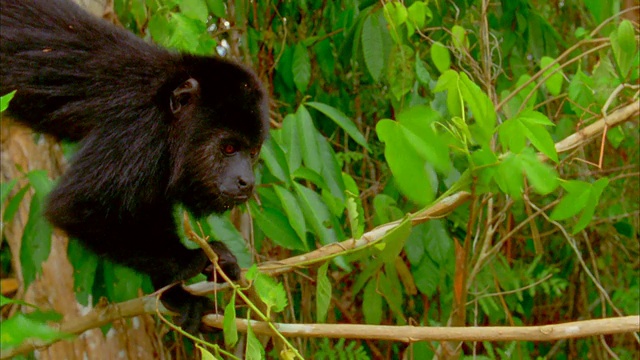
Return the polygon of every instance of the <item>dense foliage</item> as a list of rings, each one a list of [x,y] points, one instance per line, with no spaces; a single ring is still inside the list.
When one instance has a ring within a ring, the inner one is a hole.
[[[257,274],[255,266],[248,274],[272,321],[284,323],[340,323],[431,326],[536,325],[640,313],[639,185],[639,140],[637,112],[587,139],[565,140],[566,148],[556,144],[623,107],[638,102],[638,24],[624,18],[638,13],[637,9],[621,14],[618,0],[391,1],[353,0],[260,1],[184,0],[115,0],[115,9],[123,26],[160,45],[189,52],[237,57],[252,65],[269,85],[272,98],[272,134],[262,150],[257,196],[239,211],[194,224],[204,235],[223,240],[237,254],[242,267],[307,253],[324,245],[362,237],[366,231],[399,219],[398,229],[382,237],[376,245],[311,260],[292,273],[268,278]],[[638,337],[623,334],[554,342],[464,342],[458,351],[477,358],[598,358],[638,356]],[[304,339],[290,340],[277,349],[318,359],[347,358],[428,358],[443,351],[444,343]],[[72,246],[68,252],[73,265],[84,269],[76,279],[78,301],[86,305],[90,294],[120,301],[136,297],[139,286],[148,289],[147,280]],[[51,184],[42,172],[27,173],[36,195],[31,202],[33,211],[23,239],[21,256],[25,283],[33,281],[48,253],[42,250],[52,232],[37,216],[38,207]],[[410,226],[406,215],[429,207],[442,196],[467,191],[471,198],[445,216]],[[3,219],[8,222],[29,187],[14,189],[15,181],[2,186]],[[240,293],[235,291],[224,316],[243,318],[259,309],[233,311]],[[246,354],[260,357],[265,348],[250,334]],[[226,321],[224,343],[231,347],[239,340],[231,323]],[[237,230],[239,213],[249,213],[254,221]]]

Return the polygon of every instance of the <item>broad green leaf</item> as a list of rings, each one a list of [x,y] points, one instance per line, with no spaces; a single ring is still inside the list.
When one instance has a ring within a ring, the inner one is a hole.
[[[585,228],[591,222],[600,198],[604,189],[608,185],[609,181],[608,178],[601,178],[591,185],[588,200],[584,209],[578,221],[572,230],[572,234],[576,234]]]
[[[266,359],[265,350],[260,341],[257,337],[252,329],[251,324],[249,324],[247,328],[247,336],[245,352],[245,360],[261,360]]]
[[[295,195],[287,189],[275,184],[274,189],[281,202],[291,226],[301,240],[306,250],[306,235],[307,229],[303,213],[298,203],[298,201]]]
[[[415,81],[414,62],[414,56],[415,54],[414,49],[406,45],[397,45],[391,48],[391,52],[387,66],[387,78],[389,82],[391,91],[397,101],[399,100],[412,90]]]
[[[103,261],[103,269],[104,283],[109,300],[116,302],[120,302],[132,299],[137,297],[141,288],[143,279],[143,275],[128,267],[109,261]]]
[[[430,297],[435,295],[436,290],[438,289],[440,267],[431,260],[429,256],[423,256],[420,264],[416,267],[412,267],[412,273],[414,277],[416,286],[421,293]]]
[[[320,156],[322,163],[322,167],[321,174],[327,185],[326,191],[327,189],[334,198],[338,199],[343,203],[345,199],[345,187],[342,176],[341,168],[334,151],[331,145],[326,138],[319,133],[317,133],[317,141],[320,152]]]
[[[559,65],[560,64],[555,63],[549,70],[545,71],[544,75],[545,77],[552,73],[554,73],[544,82],[551,95],[556,96],[560,94],[564,77]],[[541,68],[545,68],[551,64],[555,61],[555,59],[545,56],[541,58]]]
[[[5,183],[5,182],[0,183],[0,204],[4,204],[5,201],[7,197],[11,191],[15,186],[18,180],[19,179],[13,179],[10,181]]]
[[[385,56],[383,49],[382,35],[381,33],[382,29],[379,23],[378,18],[375,14],[370,14],[364,21],[361,40],[364,60],[368,70],[375,82],[379,81],[385,62]]]
[[[41,318],[42,312],[28,314],[18,313],[8,319],[3,320],[2,325],[2,330],[0,333],[0,344],[2,349],[7,349],[16,347],[30,340],[39,340],[45,342],[54,342],[61,339],[71,339],[70,335],[61,332],[54,327],[49,325],[47,320]]]
[[[259,272],[253,283],[255,289],[260,298],[271,311],[280,312],[286,307],[288,302],[286,292],[282,283],[276,281],[268,275]]]
[[[433,91],[437,93],[442,91],[447,90],[447,108],[451,116],[455,116],[462,117],[463,113],[463,103],[459,83],[459,76],[457,72],[453,70],[448,70],[441,74]]]
[[[519,159],[516,155],[509,153],[502,161],[497,168],[495,179],[497,184],[503,192],[518,199],[522,198],[522,193],[524,185],[522,174],[522,166]]]
[[[406,240],[409,236],[411,232],[411,222],[405,218],[402,223],[390,230],[382,237],[380,242],[375,245],[375,248],[381,251],[379,257],[382,262],[393,264],[397,256],[399,255],[403,248]]]
[[[414,106],[404,111],[397,115],[397,121],[407,142],[415,151],[420,156],[436,167],[441,172],[448,172],[451,166],[451,162],[449,160],[448,147],[440,138],[432,128],[433,124],[443,120],[436,111],[426,106]]]
[[[521,152],[526,146],[526,139],[524,129],[523,131],[524,126],[520,120],[516,118],[507,120],[501,124],[498,128],[498,133],[500,142],[503,148],[511,151],[516,154]]]
[[[379,325],[382,320],[382,297],[377,290],[377,283],[376,278],[370,279],[364,289],[364,293],[362,299],[362,310],[364,318],[366,324],[375,325]]]
[[[310,81],[311,75],[311,63],[307,48],[301,44],[296,45],[294,50],[292,67],[293,79],[297,89],[302,93],[306,93]]]
[[[181,0],[178,4],[182,13],[188,17],[194,19],[201,21],[206,24],[209,14],[206,0]]]
[[[448,232],[444,222],[441,220],[433,220],[425,224],[425,228],[426,234],[424,238],[425,253],[437,264],[442,265],[446,264],[453,251],[453,241]]]
[[[260,156],[271,173],[273,175],[281,181],[289,184],[291,179],[287,162],[286,156],[284,152],[273,138],[268,138],[264,143],[260,153]]]
[[[26,185],[18,191],[9,201],[6,207],[1,210],[3,210],[3,214],[2,218],[5,223],[11,220],[17,211],[23,199],[30,187],[29,185]]]
[[[405,214],[399,209],[395,200],[391,197],[385,194],[379,194],[375,196],[373,204],[374,206],[374,225],[380,225],[385,224],[392,221],[400,219]]]
[[[224,343],[227,348],[233,348],[237,344],[238,340],[238,333],[236,321],[235,296],[234,292],[224,310],[223,329]]]
[[[432,60],[439,71],[443,73],[450,68],[451,63],[449,50],[440,42],[434,42],[431,47],[430,52]]]
[[[30,184],[35,191],[34,195],[31,200],[28,219],[23,232],[20,253],[20,259],[23,269],[23,274],[26,288],[35,280],[37,274],[41,272],[43,263],[47,260],[51,249],[51,238],[53,231],[52,227],[43,216],[43,212],[46,201],[46,196],[52,188],[53,183],[48,177],[45,171],[37,170],[27,174]]]
[[[306,166],[318,173],[322,173],[322,163],[319,146],[317,142],[317,131],[313,123],[313,121],[308,111],[304,105],[300,105],[296,114],[297,131],[300,143],[303,161]]]
[[[533,151],[527,151],[520,156],[523,169],[531,185],[535,190],[538,193],[542,195],[547,195],[556,189],[559,184],[558,176],[553,168],[540,161]]]
[[[9,103],[14,96],[16,92],[16,90],[14,90],[2,96],[0,96],[0,112],[3,112],[8,108],[9,104]]]
[[[617,30],[611,33],[610,37],[612,48],[622,78],[626,78],[633,63],[634,59],[637,55],[637,45],[635,37],[635,32],[632,24],[627,20],[625,20],[620,23]]]
[[[497,119],[494,106],[489,97],[481,90],[479,86],[472,82],[464,72],[459,76],[460,91],[462,98],[469,108],[476,122],[477,126],[471,127],[473,133],[473,129],[476,128],[474,139],[481,145],[486,145],[490,142],[495,126]]]
[[[319,195],[310,189],[299,184],[295,183],[294,187],[300,201],[300,205],[303,211],[307,223],[310,224],[314,231],[314,233],[319,239],[321,244],[325,245],[331,243],[338,242],[338,237],[337,230],[332,224],[331,215],[326,205],[322,200]]]
[[[92,294],[98,266],[100,259],[96,254],[92,252],[82,245],[76,240],[72,240],[68,242],[67,252],[69,261],[73,267],[74,287],[74,291],[77,301],[84,306],[92,306],[93,304],[89,303],[90,297]]]
[[[426,3],[422,1],[416,1],[408,7],[407,12],[408,18],[418,30],[424,27],[426,22],[426,18],[429,10]]]
[[[201,34],[206,33],[206,24],[201,21],[193,19],[180,13],[172,13],[169,20],[170,26],[173,30],[170,37],[167,45],[178,50],[182,50],[187,52],[194,53],[200,45],[199,40]]]
[[[303,146],[301,146],[302,137],[298,129],[299,128],[298,113],[293,114],[287,114],[283,120],[281,131],[281,141],[280,145],[285,153],[290,173],[294,172],[301,166],[302,160],[302,152]],[[271,135],[275,137],[278,133],[278,130],[272,130]]]
[[[560,202],[554,208],[550,216],[551,220],[561,220],[566,219],[577,214],[586,206],[589,199],[591,188],[590,184],[582,181],[574,180],[561,183],[561,185],[567,192],[562,198]]]
[[[392,172],[400,190],[413,201],[421,205],[426,205],[432,201],[434,197],[432,175],[428,170],[426,161],[408,142],[403,133],[402,127],[398,122],[384,119],[378,122],[376,127],[376,131],[381,141],[385,143],[385,158]]]
[[[223,0],[207,0],[207,4],[209,9],[216,17],[221,18],[226,18],[227,14],[226,13],[225,1]]]
[[[458,25],[454,25],[451,30],[452,34],[452,42],[454,47],[459,50],[468,49],[469,47],[469,43],[468,39],[466,35],[466,31],[463,27]]]
[[[249,201],[249,205],[251,209],[251,213],[258,227],[275,243],[287,249],[299,250],[303,251],[308,250],[304,241],[298,237],[296,233],[290,224],[286,216],[279,209],[264,207],[260,208],[254,201]]]
[[[369,151],[370,151],[369,147],[366,140],[360,131],[356,126],[354,122],[343,113],[339,110],[333,107],[323,103],[315,102],[308,102],[304,104],[312,107],[321,112],[335,122],[339,126],[357,143],[362,146]]]
[[[216,357],[208,350],[201,345],[200,344],[196,344],[197,349],[200,351],[201,357],[202,360],[216,360]]]
[[[568,93],[570,101],[569,105],[579,118],[580,117],[584,116],[586,110],[594,111],[597,105],[594,96],[594,84],[593,79],[580,70],[578,70],[575,74],[570,83],[568,89]]]
[[[554,125],[544,114],[531,110],[529,110],[522,113],[517,119],[521,121],[524,134],[536,148],[556,163],[558,162],[558,156],[555,148],[555,144],[551,136],[551,135],[543,125]]]
[[[326,322],[327,315],[330,303],[331,303],[332,290],[331,285],[329,279],[327,275],[327,271],[329,262],[325,262],[324,264],[319,267],[317,275],[317,281],[315,297],[316,297],[317,321],[318,323],[322,323]]]

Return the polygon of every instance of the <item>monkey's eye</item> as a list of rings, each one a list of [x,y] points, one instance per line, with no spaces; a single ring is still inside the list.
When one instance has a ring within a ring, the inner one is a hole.
[[[238,151],[236,147],[232,144],[224,144],[222,148],[222,152],[226,155],[232,155]]]

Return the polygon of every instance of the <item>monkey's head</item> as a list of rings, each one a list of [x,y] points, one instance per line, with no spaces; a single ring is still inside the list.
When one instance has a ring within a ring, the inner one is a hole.
[[[251,71],[237,64],[210,58],[189,57],[183,59],[190,77],[180,83],[169,95],[169,110],[172,117],[169,136],[172,165],[168,191],[193,214],[199,216],[222,212],[240,203],[247,201],[252,194],[255,183],[253,168],[257,161],[260,149],[269,129],[267,95],[259,80]]]

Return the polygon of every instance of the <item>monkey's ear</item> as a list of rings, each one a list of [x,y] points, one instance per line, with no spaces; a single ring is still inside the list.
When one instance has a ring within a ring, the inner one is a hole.
[[[189,78],[172,92],[170,100],[170,108],[173,114],[177,115],[193,98],[199,95],[200,91],[200,86],[197,80]]]

